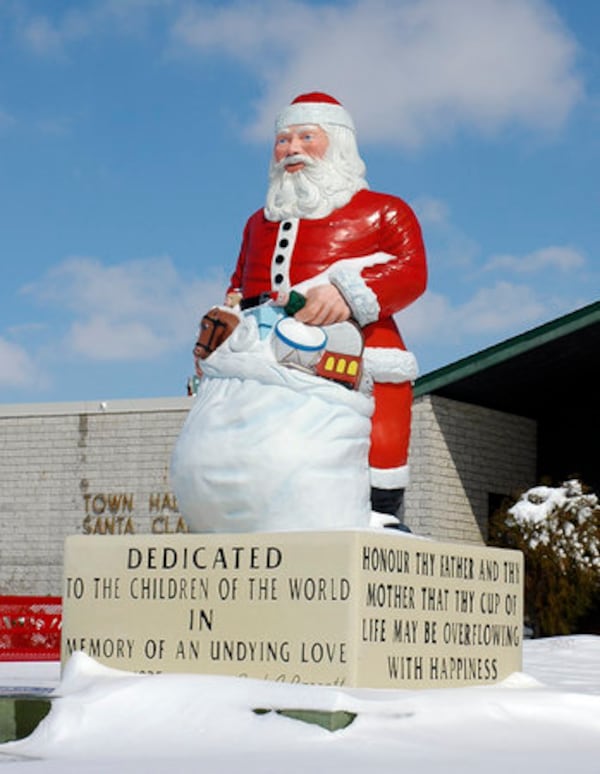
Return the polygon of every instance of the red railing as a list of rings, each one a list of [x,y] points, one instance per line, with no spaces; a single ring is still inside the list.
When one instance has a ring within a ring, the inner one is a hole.
[[[62,618],[62,602],[60,597],[6,596],[0,596],[0,661],[48,661],[60,659],[60,642]]]

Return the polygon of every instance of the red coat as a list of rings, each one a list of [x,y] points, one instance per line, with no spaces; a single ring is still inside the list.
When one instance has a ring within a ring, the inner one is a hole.
[[[367,339],[374,333],[369,323],[386,320],[420,296],[425,288],[427,275],[424,248],[419,225],[410,207],[399,198],[363,189],[358,192],[348,204],[322,219],[274,222],[266,220],[262,208],[247,221],[237,265],[232,277],[230,290],[239,289],[246,298],[262,292],[289,288],[329,270],[331,281],[338,286],[359,322],[364,325]],[[355,293],[344,280],[336,281],[336,271],[352,270],[352,265],[335,265],[340,261],[373,255],[378,253],[389,254],[386,262],[363,268],[358,272],[365,285],[375,296],[378,308],[376,318],[361,320],[355,308]],[[293,235],[297,223],[297,233],[294,248],[276,250],[278,235],[286,239],[285,223],[295,224],[287,231]],[[283,283],[276,284],[278,274],[285,278]],[[277,263],[278,254],[284,259]]]
[[[408,388],[408,399],[401,399],[397,390],[392,402],[411,400],[410,383],[416,376],[416,365],[410,353],[405,352],[404,344],[392,318],[393,314],[407,306],[424,292],[427,277],[425,253],[420,227],[410,207],[399,198],[363,189],[355,194],[349,203],[321,219],[289,219],[278,222],[267,221],[262,209],[253,214],[246,225],[238,261],[228,291],[240,291],[244,297],[251,297],[267,291],[288,290],[303,283],[318,284],[329,281],[340,290],[365,334],[365,360],[376,381]],[[408,434],[406,430],[402,452],[394,452],[391,464],[371,459],[376,467],[398,467],[406,464]],[[378,421],[378,390],[376,384],[375,393],[376,408],[374,428]]]

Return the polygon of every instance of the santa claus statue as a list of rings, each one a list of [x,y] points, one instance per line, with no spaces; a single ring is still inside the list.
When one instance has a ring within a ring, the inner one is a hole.
[[[351,321],[362,330],[364,342],[362,366],[368,378],[370,409],[357,411],[370,419],[365,455],[371,510],[391,516],[390,522],[402,526],[403,494],[410,476],[407,463],[411,418],[412,384],[417,374],[416,360],[405,346],[392,316],[423,294],[426,284],[426,261],[420,227],[410,207],[398,197],[370,191],[365,178],[365,166],[358,152],[353,121],[346,109],[332,96],[315,92],[301,95],[281,111],[276,120],[275,139],[266,204],[251,216],[245,227],[240,253],[228,288],[226,305],[242,316],[262,306],[267,298],[277,308],[284,307],[292,291],[303,297],[304,305],[292,315],[297,323],[327,331]],[[204,362],[203,370],[210,375],[214,353]],[[233,336],[232,350],[241,351]]]

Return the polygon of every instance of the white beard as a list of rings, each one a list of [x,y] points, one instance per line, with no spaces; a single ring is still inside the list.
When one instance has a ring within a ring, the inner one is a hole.
[[[270,180],[264,211],[266,219],[277,222],[289,218],[320,219],[348,203],[357,191],[368,187],[364,178],[352,170],[326,158],[320,159],[299,155],[271,164],[269,176]],[[291,174],[285,171],[285,165],[295,160],[304,162],[305,167]]]

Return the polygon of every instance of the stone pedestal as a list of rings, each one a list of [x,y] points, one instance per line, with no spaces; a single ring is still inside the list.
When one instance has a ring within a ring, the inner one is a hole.
[[[522,554],[514,551],[437,542],[387,530],[344,530],[340,531],[154,536],[77,536],[66,539],[64,572],[62,662],[78,649],[109,666],[131,671],[218,674],[291,682],[370,688],[423,688],[495,683],[522,667],[523,574]]]

